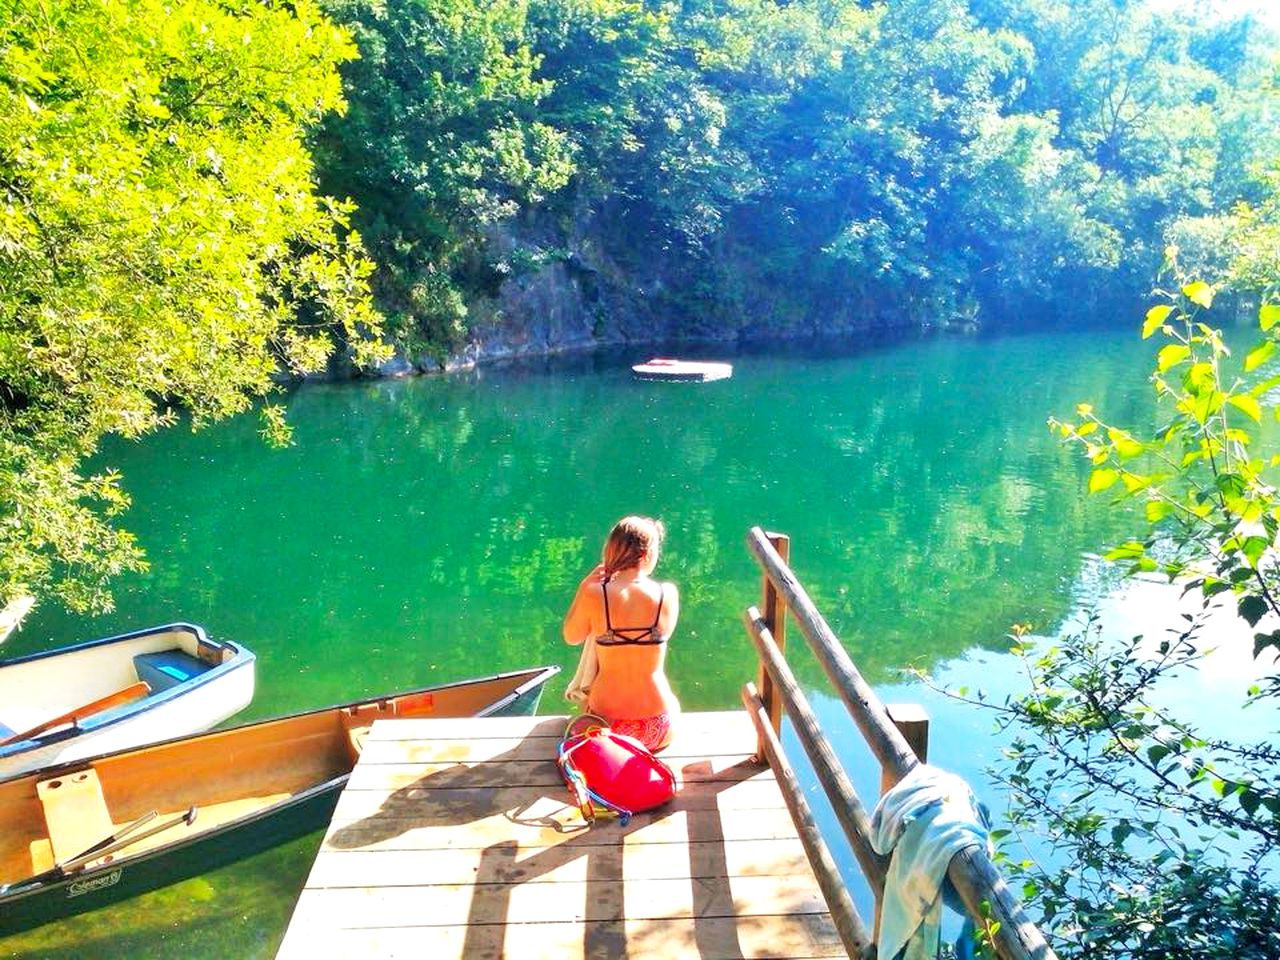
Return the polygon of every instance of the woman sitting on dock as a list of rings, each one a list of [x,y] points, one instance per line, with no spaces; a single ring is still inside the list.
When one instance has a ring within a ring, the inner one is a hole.
[[[659,750],[670,742],[672,721],[680,707],[663,670],[668,642],[679,617],[679,595],[675,584],[652,579],[665,529],[659,521],[634,515],[620,520],[611,531],[604,547],[603,560],[580,584],[564,621],[565,642],[576,646],[593,639],[597,666],[594,676],[580,667],[575,683],[587,688],[586,710],[607,719],[614,732],[634,737],[651,750]],[[584,651],[584,664],[590,662],[590,651]]]

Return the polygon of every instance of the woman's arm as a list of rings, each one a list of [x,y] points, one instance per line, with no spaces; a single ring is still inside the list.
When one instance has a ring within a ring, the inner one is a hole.
[[[591,615],[595,599],[595,591],[599,588],[604,565],[599,565],[581,582],[564,620],[563,631],[565,642],[571,645],[580,645],[591,635],[592,619]]]

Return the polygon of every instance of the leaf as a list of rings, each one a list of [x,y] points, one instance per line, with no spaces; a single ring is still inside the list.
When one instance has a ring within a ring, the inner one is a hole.
[[[1145,546],[1139,541],[1128,541],[1113,548],[1103,555],[1105,560],[1111,561],[1140,558],[1145,554]]]
[[[1215,290],[1207,283],[1203,281],[1195,281],[1182,287],[1182,293],[1194,303],[1206,309],[1211,308]]]
[[[1191,353],[1190,347],[1184,344],[1169,344],[1162,348],[1157,355],[1157,364],[1159,372],[1164,372],[1173,366],[1189,357]]]
[[[1121,477],[1128,493],[1135,493],[1149,486],[1151,481],[1149,477],[1144,476],[1127,471],[1123,471]]]
[[[1118,471],[1110,468],[1101,468],[1093,471],[1090,477],[1088,488],[1090,493],[1096,493],[1105,490],[1111,486],[1119,479],[1120,475]]]
[[[1267,340],[1252,350],[1246,357],[1244,363],[1244,370],[1248,372],[1253,370],[1265,363],[1275,353],[1276,345],[1274,341]]]
[[[1239,394],[1227,397],[1226,402],[1240,410],[1256,422],[1260,423],[1262,414],[1261,408],[1257,400],[1246,394]]]
[[[1259,316],[1260,328],[1264,331],[1268,331],[1280,321],[1280,304],[1265,304],[1260,307]]]
[[[1242,550],[1252,567],[1257,568],[1270,545],[1269,538],[1258,536],[1253,536],[1243,539]],[[1251,622],[1251,626],[1255,624]]]
[[[1194,364],[1186,374],[1186,382],[1188,389],[1198,394],[1207,388],[1212,389],[1217,383],[1213,365],[1202,361]]]
[[[1142,453],[1145,448],[1143,444],[1124,431],[1111,427],[1108,431],[1108,436],[1114,445],[1117,454],[1126,460]]]
[[[1162,326],[1164,322],[1173,311],[1174,306],[1166,304],[1152,306],[1147,312],[1142,331],[1142,338],[1147,339],[1158,329]]]
[[[1267,611],[1267,604],[1259,595],[1249,594],[1240,598],[1237,605],[1238,614],[1249,623],[1251,627],[1255,626]]]
[[[1255,814],[1261,803],[1261,796],[1255,791],[1249,788],[1245,788],[1239,791],[1238,801],[1242,809],[1251,816]]]
[[[1146,505],[1145,510],[1147,521],[1152,524],[1157,523],[1174,512],[1174,506],[1168,502],[1163,500],[1151,500]]]
[[[1269,647],[1273,647],[1280,651],[1280,629],[1269,633],[1256,633],[1254,636],[1254,655],[1255,659],[1261,656],[1264,651]]]

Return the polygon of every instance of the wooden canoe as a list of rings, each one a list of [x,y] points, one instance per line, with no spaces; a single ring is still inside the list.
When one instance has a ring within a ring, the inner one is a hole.
[[[356,761],[366,732],[374,720],[385,718],[526,715],[534,713],[543,685],[560,668],[546,667],[464,681],[319,709],[132,749],[27,774],[0,782],[0,937],[104,905],[208,871],[325,826]]]
[[[255,655],[238,644],[209,639],[201,627],[186,623],[173,623],[12,659],[0,661],[0,779],[68,761],[208,730],[250,704],[255,688]]]

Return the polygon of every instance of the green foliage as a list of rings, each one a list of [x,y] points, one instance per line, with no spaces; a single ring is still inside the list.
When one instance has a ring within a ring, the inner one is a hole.
[[[360,238],[347,230],[348,205],[316,197],[303,135],[322,115],[343,105],[335,65],[356,55],[347,33],[324,20],[312,5],[192,0],[173,6],[142,0],[94,4],[5,0],[0,17],[0,601],[25,591],[54,594],[75,609],[108,606],[105,582],[119,571],[143,565],[137,543],[110,522],[129,503],[118,476],[108,471],[86,478],[78,470],[106,433],[134,438],[189,413],[194,426],[246,409],[282,368],[302,373],[322,366],[337,334],[353,345],[359,362],[376,360],[378,319],[369,304]],[[278,438],[284,423],[269,414],[264,425]]]
[[[1280,842],[1280,753],[1269,743],[1245,744],[1206,738],[1179,718],[1163,692],[1169,678],[1198,669],[1205,643],[1198,635],[1204,618],[1187,615],[1187,630],[1157,641],[1103,642],[1098,625],[1038,648],[1016,630],[1013,651],[1023,662],[1030,691],[997,705],[1000,726],[1015,736],[995,777],[1009,787],[1014,831],[1046,840],[1066,868],[1048,868],[1031,859],[1011,863],[1060,952],[1069,956],[1117,955],[1136,958],[1280,957],[1280,941],[1270,917],[1280,900],[1273,871]],[[1262,250],[1274,234],[1274,196],[1237,213],[1228,235],[1262,240],[1228,272],[1234,292],[1179,272],[1176,248],[1166,250],[1166,274],[1174,283],[1145,314],[1143,339],[1161,338],[1151,379],[1163,416],[1158,430],[1141,431],[1114,423],[1083,402],[1071,421],[1051,420],[1051,426],[1089,460],[1089,492],[1144,501],[1146,529],[1104,555],[1133,574],[1160,572],[1209,604],[1228,596],[1255,633],[1254,655],[1279,645],[1280,566],[1274,547],[1280,528],[1280,494],[1275,486],[1274,422],[1280,418],[1274,357],[1280,333],[1280,306],[1273,302],[1280,271]],[[1223,332],[1205,321],[1222,293],[1262,292],[1254,340],[1241,358],[1232,355]],[[1251,698],[1280,696],[1280,678],[1250,689]]]
[[[1270,743],[1242,744],[1205,738],[1183,722],[1156,696],[1162,682],[1196,669],[1202,657],[1194,623],[1183,633],[1151,645],[1138,638],[1125,645],[1103,640],[1097,620],[1048,646],[1033,644],[1020,630],[1013,638],[1013,650],[1026,672],[1029,692],[994,705],[1000,727],[1014,735],[994,776],[1009,789],[1012,833],[1045,841],[1062,868],[1006,854],[1002,859],[1042,917],[1042,927],[1061,956],[1120,956],[1144,960],[1183,958],[1280,957],[1280,937],[1269,918],[1280,903],[1280,895],[1266,873],[1280,837],[1280,755]]]
[[[713,330],[748,323],[787,326],[868,322],[867,311],[926,322],[1021,314],[1063,292],[1083,309],[1115,294],[1137,295],[1159,260],[1159,247],[1145,241],[1177,227],[1190,239],[1239,200],[1257,199],[1259,162],[1277,142],[1256,23],[1200,24],[1137,3],[1106,0],[908,0],[887,4],[801,0],[692,0],[678,4],[643,4],[627,0],[390,0],[326,0],[329,13],[351,26],[363,55],[344,69],[352,109],[328,123],[319,150],[325,185],[360,202],[359,222],[381,265],[375,286],[403,339],[446,350],[466,334],[455,307],[497,291],[511,244],[595,250],[620,268],[619,279],[664,289],[674,315],[710,318]],[[444,298],[413,295],[422,274],[433,290],[448,284]]]
[[[1262,423],[1277,420],[1276,379],[1270,362],[1280,338],[1280,307],[1265,303],[1258,313],[1261,338],[1235,367],[1227,366],[1231,355],[1222,333],[1202,320],[1214,302],[1215,288],[1202,281],[1189,281],[1148,311],[1143,327],[1144,339],[1159,334],[1169,341],[1158,350],[1152,384],[1169,418],[1150,436],[1140,437],[1103,419],[1090,404],[1081,404],[1074,422],[1050,421],[1066,440],[1079,446],[1094,468],[1089,481],[1090,492],[1102,492],[1122,483],[1124,496],[1144,497],[1148,528],[1143,535],[1111,550],[1106,558],[1127,563],[1131,572],[1159,571],[1201,593],[1207,602],[1222,594],[1233,595],[1239,614],[1256,627],[1266,614],[1280,614],[1280,563],[1272,547],[1280,528],[1280,495],[1273,479],[1280,456],[1267,456],[1262,447]],[[1257,651],[1280,644],[1280,632],[1257,632]]]
[[[329,119],[318,147],[327,190],[359,198],[362,227],[383,270],[377,288],[387,311],[404,319],[396,328],[402,342],[457,345],[466,327],[459,275],[481,249],[484,228],[563,188],[574,171],[575,145],[536,109],[553,85],[537,76],[539,58],[527,43],[527,4],[521,0],[478,3],[471,0],[393,0],[387,3],[331,1],[326,9],[350,26],[362,55],[344,69],[350,109]]]

